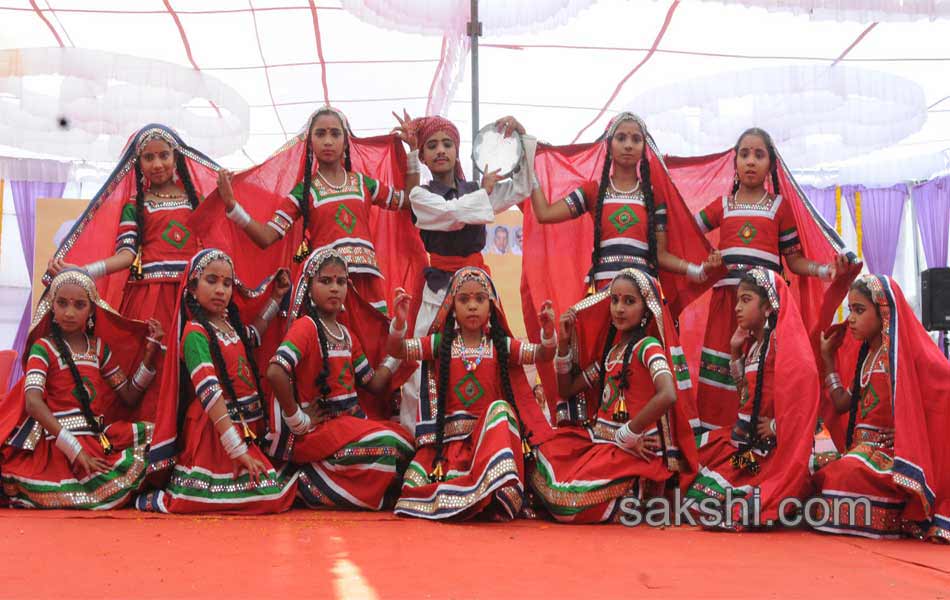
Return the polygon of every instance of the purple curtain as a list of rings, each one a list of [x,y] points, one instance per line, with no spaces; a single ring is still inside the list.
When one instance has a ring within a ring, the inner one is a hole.
[[[950,175],[913,187],[912,196],[916,212],[916,218],[922,239],[928,268],[948,266],[948,230],[950,230]]]
[[[863,253],[870,273],[892,276],[905,200],[907,196],[907,189],[905,185],[896,185],[891,187],[869,189],[862,186],[848,186],[843,188],[843,193],[846,197],[856,226],[855,192],[860,190],[862,199],[862,241]]]
[[[930,181],[913,188],[912,197],[915,207],[917,224],[920,231],[925,253],[927,268],[948,267],[948,229],[950,229],[950,175]],[[945,333],[941,332],[938,338],[938,346],[943,350]]]
[[[35,215],[36,199],[41,198],[62,198],[66,183],[61,183],[30,181],[11,181],[11,187],[17,218],[22,247],[32,287],[33,268],[35,241]],[[27,300],[15,338],[13,348],[22,356],[25,350],[25,345],[31,321],[32,299],[32,294]],[[22,374],[22,361],[17,359],[10,376],[10,385],[15,384]]]
[[[831,227],[835,226],[836,209],[835,198],[835,187],[825,188],[820,189],[809,186],[802,186],[802,189],[806,196],[819,213]]]

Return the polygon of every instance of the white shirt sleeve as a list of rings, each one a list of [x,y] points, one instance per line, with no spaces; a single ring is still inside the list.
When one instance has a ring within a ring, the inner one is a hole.
[[[416,228],[433,231],[456,231],[461,229],[466,225],[490,224],[494,219],[494,201],[491,201],[484,189],[479,189],[453,200],[447,200],[443,197],[428,190],[421,186],[417,186],[410,191],[411,208],[416,218]]]
[[[522,202],[532,194],[535,178],[533,166],[536,152],[537,141],[533,136],[524,135],[522,139],[525,152],[519,172],[508,179],[496,183],[489,198],[493,209],[496,214],[503,212]]]

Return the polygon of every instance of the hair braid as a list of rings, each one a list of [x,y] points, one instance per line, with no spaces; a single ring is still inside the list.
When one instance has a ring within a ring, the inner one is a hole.
[[[861,346],[855,367],[855,372],[851,388],[851,398],[850,402],[848,423],[846,437],[846,447],[845,451],[850,450],[853,440],[853,436],[855,428],[857,415],[857,408],[860,401],[861,389],[861,373],[863,365],[869,353],[870,347],[869,342],[864,342]]]
[[[81,412],[97,435],[102,433],[102,428],[91,407],[92,400],[73,358],[72,353],[65,341],[62,329],[54,320],[51,324],[51,338],[56,348],[71,374],[74,384],[74,390],[79,401]]]
[[[762,392],[764,383],[767,357],[771,341],[777,322],[777,313],[772,313],[768,318],[766,323],[763,341],[762,342],[758,359],[756,383],[753,395],[753,401],[750,421],[751,427],[749,438],[751,446],[756,446],[760,440],[757,427],[758,419],[760,415],[762,398]]]
[[[190,204],[193,210],[198,207],[200,200],[197,192],[194,186],[184,155],[179,149],[174,152],[175,156],[176,171],[185,191]]]
[[[607,139],[607,148],[599,186],[593,220],[594,232],[593,246],[591,256],[591,267],[588,275],[589,285],[596,286],[595,274],[600,258],[600,247],[602,235],[601,223],[603,212],[603,206],[610,178],[610,172],[612,161],[610,150],[610,138]]]
[[[598,397],[598,405],[602,404],[604,391],[606,383],[606,364],[616,336],[617,330],[612,322],[609,326],[599,365],[599,382],[598,386],[600,394]]]
[[[446,411],[447,397],[450,379],[451,355],[451,348],[457,333],[455,329],[456,321],[452,312],[446,318],[441,334],[441,339],[438,351],[438,370],[436,416],[435,456],[433,466],[438,465],[443,458]]]
[[[317,330],[322,362],[320,371],[317,376],[315,383],[317,389],[321,395],[320,404],[323,405],[331,393],[331,389],[328,380],[330,371],[329,346],[325,328],[321,321],[318,313],[308,296],[307,301],[308,306],[307,309],[309,317],[312,319]]]
[[[136,205],[135,219],[137,231],[136,240],[136,251],[140,251],[145,235],[145,192],[143,180],[143,174],[139,158],[136,158],[134,162],[134,168],[136,191],[135,201]]]
[[[310,209],[312,189],[313,153],[310,129],[312,129],[312,122],[306,137],[305,148],[305,155],[302,196],[300,200],[299,209],[302,221],[303,230],[305,239],[308,235],[310,219]]]
[[[246,328],[241,319],[239,308],[232,299],[230,302],[226,313],[228,321],[239,337],[243,345],[247,361],[253,377],[258,398],[262,405],[262,417],[265,427],[268,423],[268,412],[264,407],[265,398],[261,384],[259,371],[254,352],[255,348],[248,337]],[[258,336],[263,335],[259,331]]]
[[[643,156],[640,162],[640,172],[641,186],[647,218],[648,263],[655,272],[659,273],[659,265],[657,245],[655,205],[654,191],[652,185],[650,165],[646,155],[646,147]]]
[[[532,432],[528,430],[522,418],[514,395],[509,372],[509,355],[508,338],[503,328],[496,308],[492,303],[490,311],[490,335],[495,350],[503,394],[506,401],[512,408],[518,421],[519,429],[525,439],[530,438]]]

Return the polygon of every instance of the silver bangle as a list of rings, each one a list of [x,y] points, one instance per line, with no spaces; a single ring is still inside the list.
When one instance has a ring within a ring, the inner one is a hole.
[[[420,170],[419,150],[417,149],[409,152],[407,156],[407,165],[406,174],[418,174]]]
[[[824,382],[826,387],[831,388],[835,387],[836,385],[840,387],[841,383],[840,375],[836,372],[830,372],[825,378]]]
[[[404,338],[406,335],[408,327],[408,322],[404,321],[403,327],[399,330],[395,329],[395,324],[396,320],[392,319],[390,323],[389,333],[393,336],[401,338]]]
[[[388,369],[391,373],[395,373],[399,369],[402,364],[402,360],[396,358],[392,356],[387,355],[380,363],[380,367],[384,367]]]
[[[107,274],[106,264],[104,260],[100,260],[87,264],[83,268],[92,279],[99,279]]]
[[[247,227],[251,220],[250,216],[242,206],[242,205],[236,202],[235,203],[234,207],[226,213],[227,218],[236,224],[239,228],[244,229]]]
[[[573,363],[573,358],[572,353],[569,352],[566,356],[557,355],[554,360],[555,371],[559,375],[569,374],[571,371]]]
[[[145,391],[150,386],[154,379],[156,374],[156,370],[151,369],[142,362],[133,375],[131,382],[133,386],[140,391]]]
[[[831,278],[831,274],[832,270],[831,266],[826,264],[818,266],[815,273],[820,279],[824,280],[828,280]]]
[[[297,409],[293,415],[283,417],[285,421],[293,434],[298,435],[306,434],[309,430],[311,425],[311,418],[302,409],[298,404]]]
[[[74,462],[76,458],[82,450],[82,447],[74,435],[63,426],[55,439],[55,446],[66,455],[70,463]]]
[[[224,433],[220,435],[220,440],[224,449],[232,460],[236,459],[248,451],[248,447],[235,428],[232,426]]]
[[[701,283],[707,280],[708,276],[705,270],[704,265],[689,263],[685,273],[688,280],[697,283]]]
[[[270,322],[277,314],[279,310],[279,306],[277,302],[271,297],[263,310],[260,314],[260,318],[265,322]]]
[[[744,362],[741,358],[739,359],[731,359],[729,363],[730,365],[730,374],[733,379],[737,381],[744,378]]]
[[[773,435],[776,435],[777,431],[776,430],[776,421],[774,418],[770,420],[769,427],[770,430]]]
[[[542,328],[541,337],[541,346],[547,348],[556,347],[558,340],[557,332],[555,330],[551,337],[546,338]]]
[[[637,433],[632,431],[629,425],[629,422],[627,422],[615,432],[614,441],[622,447],[629,448],[643,437],[643,433]]]

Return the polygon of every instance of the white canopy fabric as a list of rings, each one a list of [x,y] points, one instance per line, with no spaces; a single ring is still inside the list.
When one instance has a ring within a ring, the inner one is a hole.
[[[879,185],[926,178],[946,168],[950,136],[950,25],[946,1],[809,0],[800,2],[671,0],[481,0],[483,34],[479,41],[481,122],[512,113],[542,140],[557,144],[592,140],[600,134],[611,115],[626,108],[642,113],[662,151],[683,154],[729,147],[745,125],[793,133],[814,122],[807,134],[820,136],[822,118],[833,137],[824,147],[819,136],[808,142],[787,138],[789,163],[813,184],[856,183]],[[297,130],[315,107],[328,102],[345,111],[358,135],[384,134],[396,123],[389,112],[405,108],[412,116],[441,111],[456,122],[466,139],[471,131],[469,52],[463,29],[469,0],[9,0],[0,0],[0,50],[52,47],[102,52],[101,87],[61,77],[62,97],[84,101],[48,106],[44,117],[30,122],[56,143],[60,115],[77,128],[105,117],[88,111],[90,98],[114,96],[112,87],[140,79],[128,71],[142,62],[114,58],[124,54],[200,75],[192,98],[182,98],[182,87],[124,89],[128,99],[139,93],[143,100],[109,105],[108,116],[130,131],[112,129],[95,147],[119,148],[132,131],[125,110],[140,119],[147,102],[189,141],[207,138],[208,120],[231,118],[222,135],[236,136],[227,154],[208,141],[208,153],[230,168],[242,168],[264,159]],[[56,81],[13,70],[9,61],[0,63],[0,114],[13,109],[26,91],[55,90]],[[83,146],[64,142],[39,152],[2,136],[0,156],[35,156],[104,162],[101,155],[83,156]],[[839,79],[846,70],[863,75],[839,90],[852,103],[836,115],[822,114],[822,81]],[[804,90],[786,110],[755,110],[786,90]],[[874,123],[878,144],[855,138],[848,116],[857,124]],[[443,34],[419,24],[426,17],[447,19]],[[786,76],[792,69],[816,74],[804,82]],[[819,148],[855,144],[848,152],[815,151]],[[164,113],[163,101],[183,110]]]

